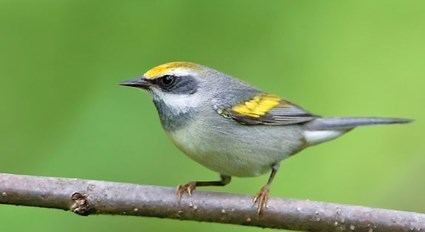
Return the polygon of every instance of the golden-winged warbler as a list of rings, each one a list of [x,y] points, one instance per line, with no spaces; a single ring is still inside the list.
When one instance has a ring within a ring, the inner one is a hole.
[[[177,193],[180,197],[185,193],[191,194],[196,187],[203,186],[223,186],[229,184],[232,176],[243,177],[251,177],[270,172],[269,180],[261,189],[254,199],[260,214],[267,202],[270,186],[282,160],[298,152],[307,147],[334,139],[358,126],[380,124],[406,123],[411,120],[398,118],[364,117],[323,117],[313,114],[294,104],[277,96],[262,91],[235,78],[203,65],[187,62],[171,62],[152,68],[139,78],[121,83],[121,85],[135,87],[147,90],[152,96],[163,127],[176,146],[192,159],[204,166],[220,174],[221,179],[217,181],[192,181],[178,187]]]

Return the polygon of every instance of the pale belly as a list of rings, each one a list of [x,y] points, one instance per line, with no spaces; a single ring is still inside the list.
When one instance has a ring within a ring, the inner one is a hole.
[[[300,150],[304,147],[304,142],[300,126],[247,126],[239,124],[235,122],[219,123],[220,127],[213,123],[198,121],[177,130],[168,133],[171,138],[179,149],[180,149],[193,160],[210,169],[224,175],[245,177],[261,175],[271,170],[271,166],[277,163]]]

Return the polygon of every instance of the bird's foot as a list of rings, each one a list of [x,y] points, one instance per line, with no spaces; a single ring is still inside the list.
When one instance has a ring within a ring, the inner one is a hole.
[[[257,214],[260,215],[264,212],[265,208],[267,208],[267,204],[269,197],[269,187],[268,185],[264,185],[256,195],[253,200],[254,206],[256,203],[257,207]]]
[[[177,186],[176,193],[177,196],[179,200],[181,199],[184,194],[189,194],[187,195],[191,196],[193,192],[196,188],[196,182],[195,182],[191,181],[193,182],[188,182],[188,183]]]

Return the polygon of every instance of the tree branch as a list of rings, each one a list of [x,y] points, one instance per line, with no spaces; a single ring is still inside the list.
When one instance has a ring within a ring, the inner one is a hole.
[[[268,206],[262,216],[257,215],[250,196],[222,193],[197,191],[190,197],[185,195],[180,202],[176,198],[175,189],[171,188],[110,182],[64,178],[42,177],[7,174],[0,174],[0,204],[7,204],[33,206],[69,210],[80,215],[105,214],[143,216],[212,222],[307,231],[387,231],[420,231],[425,232],[425,214],[338,204],[311,201],[307,200],[276,199],[270,199]]]

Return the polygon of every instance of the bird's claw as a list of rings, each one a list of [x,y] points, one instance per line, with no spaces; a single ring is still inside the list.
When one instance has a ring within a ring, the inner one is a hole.
[[[179,199],[180,200],[184,194],[189,194],[187,195],[191,196],[193,192],[196,188],[196,182],[188,182],[188,183],[177,186],[176,193],[176,194]]]
[[[260,215],[262,214],[265,208],[267,208],[267,204],[269,197],[269,188],[266,184],[266,186],[263,186],[259,192],[256,195],[253,200],[254,205],[257,204],[257,214]]]

